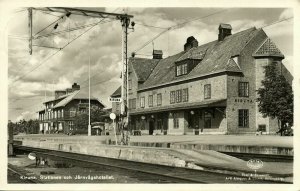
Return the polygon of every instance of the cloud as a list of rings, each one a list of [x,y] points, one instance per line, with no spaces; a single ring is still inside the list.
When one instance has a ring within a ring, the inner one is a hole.
[[[265,25],[265,21],[263,20],[234,20],[230,22],[231,25],[233,29],[232,30],[233,34],[234,33],[248,29],[252,27],[254,27],[259,28]]]
[[[16,121],[19,121],[25,119],[23,120],[37,119],[38,117],[37,118],[37,113],[30,111],[24,111],[26,112],[22,112],[21,115],[19,115],[16,119]]]
[[[91,83],[93,87],[92,95],[102,100],[108,107],[112,104],[107,101],[107,97],[121,85],[120,74],[122,67],[121,57],[122,45],[122,31],[121,24],[119,20],[98,25],[84,33],[88,27],[71,32],[62,32],[58,35],[34,40],[34,44],[58,47],[62,47],[76,37],[81,36],[45,62],[47,58],[58,50],[48,48],[34,47],[33,55],[28,55],[28,41],[12,38],[8,39],[9,57],[8,63],[9,85],[9,98],[20,99],[14,106],[25,108],[21,111],[11,110],[9,114],[12,119],[21,116],[22,112],[37,110],[37,106],[28,109],[28,103],[41,106],[42,99],[46,90],[48,96],[53,94],[53,90],[66,89],[76,82],[83,87],[87,87],[89,58],[91,62]],[[164,57],[175,54],[183,50],[183,46],[188,36],[193,36],[198,40],[200,45],[217,39],[219,22],[231,23],[233,29],[233,33],[254,26],[259,27],[276,20],[280,17],[285,18],[289,16],[291,9],[268,9],[269,15],[260,9],[235,9],[211,17],[190,22],[182,27],[165,33],[154,41],[154,48],[163,50]],[[136,23],[134,32],[129,29],[128,44],[129,54],[165,30],[143,26],[148,25],[162,27],[170,27],[191,19],[200,18],[220,10],[221,9],[197,8],[129,8],[127,13],[135,15],[133,19]],[[275,27],[266,27],[266,33],[273,38],[285,55],[292,55],[289,45],[292,32],[291,26],[283,22]],[[93,23],[98,22],[100,18],[89,18],[81,16],[72,15],[59,22],[59,26],[55,31],[52,25],[38,35],[43,35]],[[28,30],[27,11],[11,17],[8,29],[10,34],[22,36],[28,36]],[[34,12],[34,34],[58,18],[40,12]],[[152,54],[152,42],[137,53]],[[108,8],[94,8],[101,11],[113,12],[116,8],[110,7]],[[41,96],[38,103],[37,100],[21,99],[30,96]],[[287,63],[291,63],[291,59],[286,56]],[[16,83],[11,83],[21,77]],[[121,13],[120,7],[116,12]]]
[[[293,17],[293,9],[289,8],[287,9],[286,9],[280,14],[279,19],[279,20],[286,19],[292,17]]]
[[[294,57],[289,55],[285,55],[285,59],[282,61],[283,63],[291,74],[294,76],[293,74],[294,72],[293,61]]]

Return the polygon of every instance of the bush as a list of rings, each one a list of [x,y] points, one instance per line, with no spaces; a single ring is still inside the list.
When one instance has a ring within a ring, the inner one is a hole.
[[[86,129],[78,129],[73,131],[75,135],[76,134],[88,134],[88,130]]]

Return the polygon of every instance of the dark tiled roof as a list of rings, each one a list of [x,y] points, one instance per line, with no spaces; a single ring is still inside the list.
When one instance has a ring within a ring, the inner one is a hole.
[[[132,65],[132,67],[137,76],[138,80],[138,81],[143,82],[148,78],[150,74],[156,66],[159,61],[158,59],[154,59],[138,58],[129,58],[129,62],[128,64]],[[120,97],[121,95],[121,86],[110,96],[113,97]],[[132,72],[131,70],[130,72]]]
[[[62,107],[69,103],[71,101],[77,99],[89,99],[88,91],[80,90],[78,90],[70,94],[65,98],[58,103],[52,108],[55,108]],[[91,95],[90,99],[92,100],[96,100],[104,107],[105,107],[103,103],[99,100],[93,96]]]
[[[115,91],[111,96],[112,97],[120,97],[121,95],[121,86],[116,90]]]
[[[45,103],[51,102],[63,99],[66,97],[67,97],[71,94],[66,94],[64,95],[63,95],[57,98],[51,99],[45,102],[42,103]]]
[[[137,76],[138,80],[139,81],[143,82],[144,81],[148,78],[150,74],[156,66],[159,61],[158,59],[154,59],[138,58],[129,58],[129,64],[132,64],[132,66]]]
[[[242,50],[253,37],[262,31],[255,28],[251,28],[232,35],[228,36],[222,41],[217,40],[197,47],[191,49],[185,52],[181,52],[173,56],[168,57],[159,61],[157,65],[146,81],[141,85],[139,89],[145,89],[154,87],[165,84],[169,84],[175,82],[189,79],[193,78],[226,71],[230,71],[241,72],[238,66],[235,62],[230,60],[232,56],[239,55]],[[202,59],[189,74],[176,77],[175,74],[175,61],[180,60],[181,57],[185,57],[191,53],[195,55],[201,55]]]
[[[284,58],[284,56],[281,52],[277,47],[274,42],[272,42],[270,38],[267,38],[265,42],[263,44],[253,55],[253,56],[258,57],[272,56]]]
[[[188,51],[175,61],[177,62],[188,59],[202,60],[204,58],[206,51],[207,50],[200,51],[196,49],[198,48],[194,47]]]
[[[205,100],[200,102],[184,103],[169,105],[157,107],[153,107],[144,109],[142,108],[131,111],[129,109],[129,113],[132,115],[143,114],[157,112],[169,111],[176,110],[176,111],[182,109],[192,109],[196,108],[212,106],[217,107],[226,107],[227,103],[227,100],[225,99],[218,99],[216,100]]]

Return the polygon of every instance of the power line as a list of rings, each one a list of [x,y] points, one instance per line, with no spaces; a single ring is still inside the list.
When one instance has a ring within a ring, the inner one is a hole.
[[[14,13],[18,13],[26,11],[28,9],[20,9],[22,10],[18,10],[14,11]]]
[[[46,14],[57,17],[62,17],[60,16],[46,12],[45,11],[37,10],[38,11],[39,11],[44,14]]]
[[[64,33],[73,31],[78,30],[92,26],[96,25],[99,23],[97,22],[95,23],[93,23],[89,24],[76,27],[72,28],[59,31],[52,33],[53,32],[44,35],[40,35],[34,38],[36,39],[43,38],[55,35],[63,34]],[[102,24],[107,23],[114,21],[116,20],[109,20],[111,21],[102,22]]]
[[[288,18],[277,21],[271,23],[263,26],[260,28],[263,28],[274,25],[274,24],[278,24],[278,23],[286,21],[291,19],[295,17],[290,17]]]
[[[64,16],[61,16],[61,17],[57,19],[42,29],[32,36],[35,36],[40,33],[42,32],[55,23],[61,19],[63,19]]]
[[[97,25],[93,25],[95,26],[92,26],[88,29],[86,30],[82,33],[73,39],[60,49],[55,52],[48,57],[40,63],[34,68],[20,77],[14,81],[13,80],[12,84],[18,81],[23,78],[27,75],[35,70],[42,65],[52,57],[65,48],[70,44],[80,37],[84,34],[86,33]],[[97,23],[99,24],[106,18],[102,18],[104,19],[102,19]]]
[[[92,85],[91,86],[91,87],[94,86],[107,82],[113,79],[114,78],[111,78],[107,80],[100,81]],[[82,87],[80,88],[82,89],[90,87],[88,86],[84,86]]]
[[[226,11],[229,9],[224,9],[226,10],[219,11],[202,17],[189,20],[182,23],[177,24],[170,27],[160,33],[154,37],[150,40],[148,41],[140,47],[133,51],[135,53],[139,51],[145,47],[160,36],[165,33],[171,30],[177,29],[187,24],[188,23],[198,20],[206,18]]]
[[[168,29],[165,27],[161,27],[150,25],[140,23],[136,23],[134,24],[139,25],[151,28],[165,29]]]

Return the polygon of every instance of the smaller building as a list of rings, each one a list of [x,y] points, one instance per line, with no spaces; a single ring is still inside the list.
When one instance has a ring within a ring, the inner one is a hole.
[[[88,89],[80,89],[80,85],[73,83],[72,88],[68,88],[65,90],[56,90],[54,99],[52,99],[43,103],[45,105],[45,109],[39,111],[39,133],[68,133],[74,130],[74,120],[78,114],[84,113],[88,113],[89,105],[89,100]],[[93,96],[90,97],[91,108],[98,108],[102,109],[106,106],[98,99]]]

